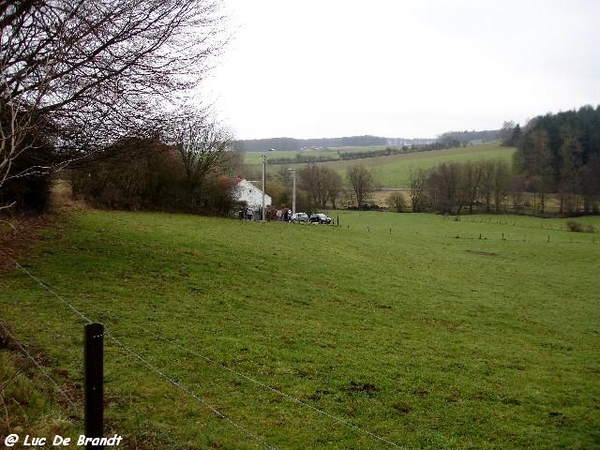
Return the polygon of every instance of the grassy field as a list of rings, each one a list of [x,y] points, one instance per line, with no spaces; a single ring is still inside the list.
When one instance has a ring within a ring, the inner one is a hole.
[[[245,153],[245,162],[250,165],[259,166],[262,162],[262,155],[266,154],[268,159],[287,158],[295,158],[297,154],[300,154],[307,157],[314,157],[325,156],[333,158],[337,158],[339,156],[339,152],[348,153],[379,150],[383,150],[388,146],[365,146],[363,147],[345,147],[325,148],[318,150],[312,149],[300,151],[284,151],[284,150],[264,152],[249,152]]]
[[[515,149],[503,147],[496,143],[487,143],[470,146],[450,149],[419,152],[381,157],[352,160],[342,160],[319,163],[332,168],[344,177],[348,167],[358,164],[363,164],[373,170],[378,184],[385,187],[404,187],[408,185],[409,171],[421,168],[428,169],[445,162],[458,162],[477,161],[495,159],[503,159],[510,162]],[[248,154],[246,162],[259,171],[260,155]],[[296,152],[271,152],[268,156],[273,158],[290,157],[295,157]],[[314,155],[337,155],[337,151],[328,151],[324,150],[320,152],[313,152]],[[370,147],[366,148],[354,148],[355,151],[378,149]],[[292,164],[291,166],[302,166],[305,164]],[[352,151],[347,148],[341,151]]]
[[[124,448],[214,449],[267,448],[293,449],[460,448],[600,448],[600,291],[598,234],[567,233],[564,220],[505,216],[462,217],[460,221],[433,215],[351,212],[332,212],[340,227],[250,223],[222,219],[163,214],[88,212],[80,214],[39,244],[20,270],[2,273],[0,280],[0,318],[17,338],[43,360],[46,368],[61,387],[78,392],[82,377],[82,337],[84,320],[66,304],[108,327],[105,352],[106,436],[117,432],[125,438]],[[45,415],[47,421],[57,420],[67,431],[81,426],[77,419],[55,408]],[[599,218],[583,218],[579,221],[600,228]],[[41,279],[52,292],[24,272]],[[27,433],[29,421],[17,424]],[[222,419],[207,404],[228,418]]]
[[[420,168],[429,169],[446,162],[465,162],[470,161],[475,162],[484,160],[503,159],[511,163],[515,149],[502,147],[496,144],[482,144],[469,147],[415,153],[390,157],[388,161],[379,161],[375,159],[369,162],[369,166],[374,172],[376,179],[381,186],[390,187],[408,187],[410,170],[415,170]],[[345,164],[334,167],[341,173],[345,173],[349,160]]]

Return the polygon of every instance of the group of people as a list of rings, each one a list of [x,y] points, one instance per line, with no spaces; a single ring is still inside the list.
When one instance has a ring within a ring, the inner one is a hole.
[[[267,220],[275,220],[279,222],[287,222],[291,221],[292,215],[292,210],[288,208],[282,208],[275,210],[268,207],[266,209],[266,216]],[[257,220],[262,220],[262,208],[260,207],[255,210],[249,207],[241,207],[237,212],[239,220],[244,220],[248,221]]]
[[[255,212],[252,208],[244,207],[239,210],[238,215],[240,220],[246,220],[250,221],[255,220],[259,220],[262,218],[261,209],[260,207],[259,210]]]
[[[292,215],[292,211],[288,208],[284,208],[282,209],[278,209],[275,214],[277,219],[277,221],[284,222],[289,222],[291,219]]]

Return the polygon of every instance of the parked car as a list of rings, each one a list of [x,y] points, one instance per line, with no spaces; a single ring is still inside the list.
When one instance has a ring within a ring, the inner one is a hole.
[[[301,212],[297,212],[299,213],[294,213],[291,218],[290,221],[294,223],[307,223],[309,222],[309,218],[308,214]]]
[[[331,218],[326,215],[321,213],[319,213],[311,215],[309,219],[310,223],[329,224],[331,224],[332,220]]]

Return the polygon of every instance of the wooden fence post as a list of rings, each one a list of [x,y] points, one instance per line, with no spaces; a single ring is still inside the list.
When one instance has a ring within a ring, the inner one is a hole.
[[[85,325],[84,356],[84,373],[85,405],[85,434],[86,438],[99,438],[103,437],[103,348],[104,326],[98,323]],[[95,446],[87,443],[86,450],[95,449],[103,449],[105,446]]]

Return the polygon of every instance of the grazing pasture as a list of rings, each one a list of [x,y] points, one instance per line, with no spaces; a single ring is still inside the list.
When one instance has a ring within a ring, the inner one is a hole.
[[[600,446],[600,290],[598,233],[569,233],[565,220],[510,216],[479,216],[452,218],[432,215],[334,211],[330,214],[341,226],[264,223],[168,214],[101,212],[80,213],[35,246],[34,254],[0,277],[0,321],[36,356],[59,386],[81,399],[83,325],[87,319],[106,324],[105,373],[106,435],[123,434],[125,448],[235,448],[328,449],[367,448],[592,448]],[[68,415],[50,386],[45,390],[57,400],[45,418],[71,430],[82,426],[76,417]],[[581,223],[600,229],[599,218],[581,218]],[[49,384],[39,376],[38,387]],[[28,422],[18,424],[27,433]]]
[[[335,161],[323,163],[336,170],[341,174],[345,175],[347,168],[357,164],[364,164],[372,170],[378,185],[386,187],[406,187],[409,183],[409,174],[411,170],[432,168],[442,163],[451,162],[473,162],[494,159],[504,159],[510,162],[515,149],[502,147],[495,143],[490,143],[456,148],[403,154],[384,157],[355,160]]]
[[[361,159],[339,160],[318,163],[332,168],[345,177],[347,168],[357,164],[362,164],[373,170],[378,185],[391,188],[406,187],[408,183],[410,170],[422,169],[429,169],[446,162],[457,162],[478,161],[496,159],[503,159],[511,163],[514,148],[501,147],[498,143],[487,143],[470,146],[449,149],[426,151]],[[261,163],[260,154],[250,153],[245,156],[249,165],[259,172]],[[267,153],[268,158],[294,158],[298,152],[287,152],[279,151]],[[325,155],[335,157],[338,150],[321,150],[301,153],[307,156],[314,156]],[[341,148],[340,151],[346,152],[382,149],[386,147],[358,147],[354,148]],[[289,165],[303,167],[305,163]],[[275,167],[269,167],[268,171],[276,170]]]

